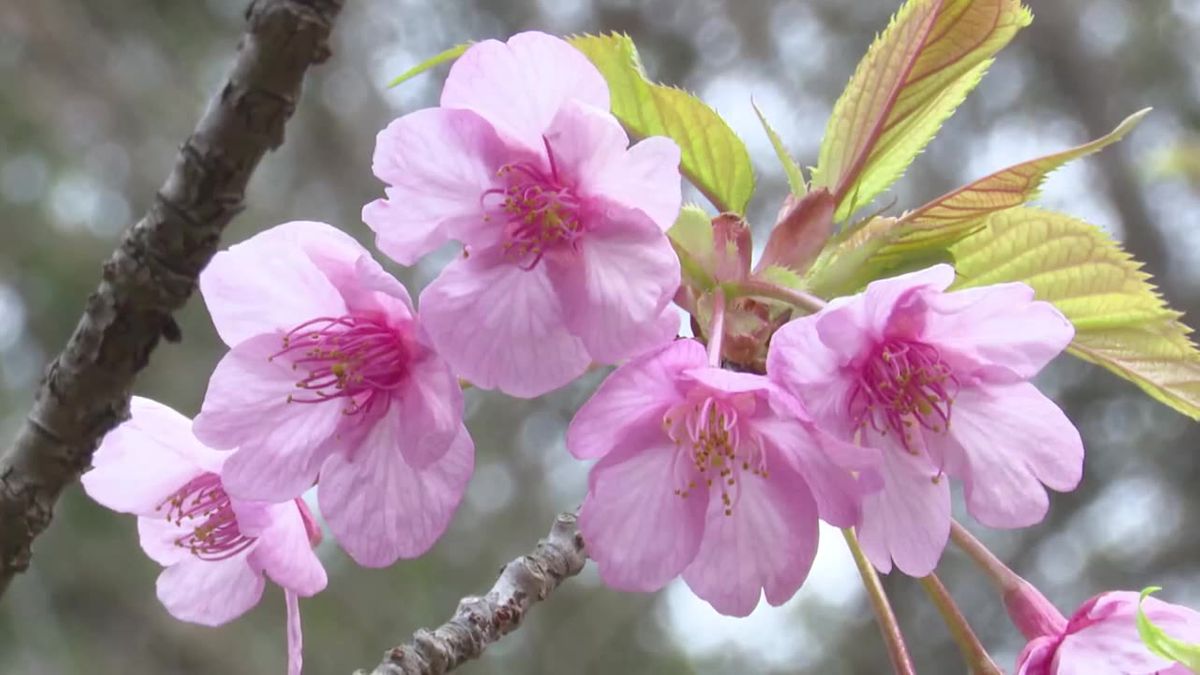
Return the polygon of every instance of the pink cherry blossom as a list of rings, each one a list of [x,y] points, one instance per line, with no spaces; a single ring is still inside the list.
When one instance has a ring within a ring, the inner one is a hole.
[[[1192,671],[1152,653],[1139,637],[1136,624],[1139,593],[1119,591],[1103,593],[1085,602],[1059,632],[1029,635],[1029,631],[1023,631],[1030,640],[1018,658],[1017,675],[1190,675]],[[1151,622],[1175,638],[1189,642],[1200,642],[1200,614],[1190,609],[1147,597],[1142,606]]]
[[[280,225],[217,254],[201,276],[200,287],[221,338],[232,348],[214,371],[193,431],[210,448],[235,449],[225,469],[224,481],[230,493],[241,498],[276,502],[300,495],[320,477],[318,500],[335,538],[356,561],[366,566],[383,566],[424,553],[441,536],[457,507],[473,469],[474,446],[462,422],[463,398],[457,378],[429,344],[405,288],[349,236],[323,223],[295,222]]]
[[[157,596],[171,614],[181,620],[213,626],[234,620],[259,602],[267,577],[284,588],[287,596],[290,673],[299,673],[301,639],[297,596],[311,596],[326,587],[327,575],[312,549],[321,534],[303,500],[289,499],[277,503],[241,500],[226,493],[221,472],[228,454],[205,447],[191,435],[191,421],[167,406],[136,396],[131,403],[132,418],[107,435],[93,458],[93,468],[82,476],[83,488],[93,499],[116,511],[137,515],[141,545],[146,554],[165,568],[157,580]]]
[[[1050,304],[1034,300],[1032,288],[1018,282],[944,293],[955,277],[951,266],[939,265],[925,270],[871,283],[863,294],[835,300],[819,313],[789,322],[773,336],[768,357],[768,376],[802,400],[818,423],[839,437],[883,450],[883,490],[865,499],[860,541],[872,564],[886,573],[894,564],[907,574],[924,577],[933,570],[948,539],[950,526],[950,492],[944,474],[963,480],[968,511],[984,525],[1002,528],[1025,527],[1041,521],[1049,507],[1046,487],[1059,491],[1073,490],[1081,479],[1083,448],[1078,432],[1060,409],[1027,381],[1067,346],[1074,334],[1071,324]]]
[[[691,589],[721,613],[743,617],[755,608],[764,590],[769,604],[778,605],[789,599],[805,580],[816,552],[818,516],[842,528],[858,524],[862,487],[849,472],[877,461],[876,452],[834,440],[809,423],[797,401],[761,376],[708,367],[704,348],[696,340],[679,340],[629,361],[612,373],[574,418],[567,433],[567,447],[577,459],[599,459],[590,472],[588,493],[582,507],[579,526],[602,579],[617,590],[655,591],[680,574]]]
[[[609,110],[609,93],[604,79],[582,53],[556,37],[531,31],[513,36],[506,44],[491,39],[473,45],[453,65],[437,108],[420,110],[397,119],[378,135],[373,172],[388,185],[385,197],[363,207],[363,219],[377,234],[378,248],[406,266],[452,239],[465,245],[463,256],[449,264],[421,295],[423,320],[433,342],[458,374],[480,387],[529,398],[562,386],[585,371],[592,362],[614,363],[669,340],[679,325],[674,311],[665,311],[680,282],[679,263],[664,232],[673,223],[682,201],[678,147],[669,139],[654,136],[629,147],[629,139]]]

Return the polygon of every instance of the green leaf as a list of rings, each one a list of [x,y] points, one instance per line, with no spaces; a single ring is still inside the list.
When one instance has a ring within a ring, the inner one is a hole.
[[[971,287],[1017,280],[1033,286],[1038,298],[1054,303],[1076,326],[1076,335],[1068,350],[1076,356],[1101,366],[1136,384],[1153,398],[1194,419],[1200,419],[1200,353],[1189,337],[1190,329],[1178,320],[1182,315],[1167,306],[1138,262],[1097,227],[1068,215],[1019,206],[990,215],[981,230],[952,246],[959,278],[958,287]]]
[[[626,34],[573,36],[567,41],[582,51],[602,73],[610,88],[612,112],[633,135],[640,137],[660,135],[672,138],[681,147],[681,171],[719,211],[731,211],[743,214],[753,191],[754,179],[748,153],[743,142],[717,113],[692,94],[679,89],[650,82],[643,71],[635,46]]]
[[[1142,605],[1147,596],[1162,589],[1156,586],[1151,586],[1143,590],[1140,597],[1136,620],[1137,629],[1141,639],[1150,651],[1156,655],[1183,665],[1194,672],[1200,672],[1200,644],[1188,643],[1172,637],[1151,622],[1144,612]]]
[[[455,46],[427,59],[406,71],[391,81],[388,85],[389,89],[395,87],[416,76],[441,64],[446,62],[455,60],[465,52],[473,43],[467,42]]]
[[[870,47],[833,110],[820,151],[812,186],[829,188],[838,203],[835,220],[844,220],[859,206],[867,204],[898,179],[986,72],[993,56],[1033,19],[1018,0],[908,0]]]
[[[687,204],[682,209],[675,222],[667,233],[680,261],[685,285],[704,290],[711,289],[715,283],[710,271],[715,254],[714,236],[710,217],[699,205]]]
[[[777,133],[768,122],[758,105],[752,102],[753,108],[763,128],[771,143],[779,161],[783,168],[792,194],[799,198],[805,196],[808,190],[801,170],[784,145]]]

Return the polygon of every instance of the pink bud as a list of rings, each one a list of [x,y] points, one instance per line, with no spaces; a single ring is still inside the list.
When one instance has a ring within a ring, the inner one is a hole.
[[[798,200],[793,196],[789,195],[780,211],[775,227],[772,231],[756,271],[772,265],[780,265],[799,272],[805,271],[817,257],[833,231],[833,215],[835,203],[828,190],[822,188],[813,191]]]

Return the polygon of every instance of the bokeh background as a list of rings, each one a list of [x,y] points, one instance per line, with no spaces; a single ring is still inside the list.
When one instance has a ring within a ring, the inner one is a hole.
[[[234,55],[246,0],[0,0],[0,443],[8,442],[28,407],[43,364],[62,346],[121,231],[141,215]],[[369,167],[375,133],[398,114],[435,104],[445,67],[391,91],[384,84],[417,61],[459,42],[535,28],[558,33],[628,31],[653,77],[694,90],[727,117],[751,150],[760,185],[751,214],[761,242],[787,187],[749,104],[753,96],[802,163],[813,164],[829,109],[874,34],[885,26],[898,1],[397,0],[349,3],[336,30],[333,59],[313,72],[282,149],[267,157],[250,186],[247,209],[227,231],[227,244],[288,219],[325,219],[368,241],[358,210],[382,192]],[[1037,19],[1001,56],[984,82],[893,191],[898,204],[910,206],[1007,164],[1097,137],[1139,107],[1156,110],[1124,143],[1054,175],[1040,203],[1086,217],[1121,239],[1155,276],[1172,305],[1200,317],[1200,3],[1195,0],[1030,0]],[[1083,431],[1089,451],[1085,482],[1077,492],[1056,497],[1046,523],[1026,531],[978,533],[1067,612],[1099,589],[1166,585],[1164,598],[1199,607],[1200,428],[1109,374],[1063,357],[1040,380]],[[569,459],[562,442],[565,425],[604,374],[595,373],[566,389],[530,402],[470,390],[467,422],[478,444],[478,467],[460,514],[429,556],[384,570],[360,570],[328,541],[319,550],[332,578],[328,591],[303,603],[308,673],[342,673],[374,664],[386,648],[448,616],[460,596],[488,588],[498,568],[543,537],[555,512],[575,507],[584,492],[586,467]],[[829,530],[811,578],[792,602],[739,621],[720,617],[678,583],[653,596],[605,591],[591,568],[536,610],[523,628],[461,671],[468,674],[668,673],[888,673],[883,649],[840,537]],[[76,486],[64,496],[51,529],[37,541],[32,569],[16,579],[0,606],[0,673],[264,673],[284,670],[283,600],[275,589],[245,618],[216,630],[174,622],[153,598],[157,568],[137,547],[134,521],[93,505]],[[136,390],[194,415],[221,348],[198,297],[182,312],[183,343],[160,346]],[[911,579],[886,579],[921,674],[965,673],[943,625]],[[977,571],[952,551],[939,571],[1001,664],[1010,669],[1022,643]],[[440,259],[397,273],[414,289],[427,283],[452,250]]]

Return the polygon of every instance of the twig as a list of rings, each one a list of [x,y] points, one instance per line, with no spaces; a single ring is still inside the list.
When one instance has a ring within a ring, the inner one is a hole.
[[[891,607],[886,593],[875,569],[867,559],[860,546],[853,530],[847,528],[842,531],[853,557],[876,617],[895,675],[915,675],[915,671],[896,617]]]
[[[181,336],[172,316],[193,293],[199,273],[215,253],[221,233],[232,217],[242,210],[246,185],[265,152],[282,144],[285,123],[293,113],[306,70],[329,57],[327,39],[344,0],[255,0],[246,11],[247,25],[231,73],[180,150],[175,164],[145,216],[129,230],[103,267],[101,284],[87,300],[85,311],[68,343],[46,370],[32,408],[14,442],[0,460],[0,595],[15,574],[28,568],[33,540],[49,525],[58,495],[88,467],[99,439],[127,417],[132,383],[161,338],[176,342]]]
[[[935,606],[936,606],[969,668],[972,675],[1003,675],[1003,671],[998,667],[981,643],[947,589],[935,573],[918,580]]]
[[[507,564],[491,589],[483,597],[464,597],[451,619],[433,630],[419,629],[407,644],[390,649],[373,671],[358,670],[355,675],[442,675],[481,655],[488,646],[517,628],[531,607],[546,598],[566,579],[579,574],[587,560],[583,541],[577,529],[577,516],[571,512],[558,515],[547,538],[539,542],[534,551]]]

